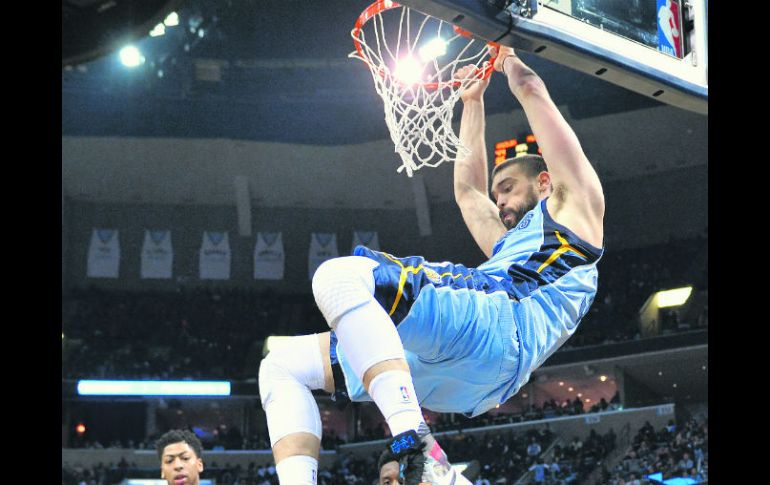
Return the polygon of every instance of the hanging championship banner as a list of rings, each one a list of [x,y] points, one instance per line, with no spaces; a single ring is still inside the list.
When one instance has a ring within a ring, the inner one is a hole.
[[[254,252],[254,279],[278,280],[283,279],[284,271],[285,256],[282,241],[282,232],[258,232]]]
[[[336,234],[332,233],[311,233],[311,238],[309,252],[309,279],[311,279],[318,267],[325,261],[339,256],[337,247]]]
[[[101,229],[93,228],[89,247],[87,263],[87,276],[93,278],[118,278],[119,272],[120,254],[119,235],[118,230],[112,229]]]
[[[141,261],[140,274],[142,279],[172,279],[173,253],[170,230],[145,230],[145,235],[141,255]]]
[[[353,234],[353,240],[352,244],[351,255],[356,246],[360,245],[365,246],[370,249],[378,251],[380,250],[378,238],[378,233],[375,231],[360,231],[356,230]]]
[[[204,231],[203,236],[202,243],[199,254],[199,271],[200,279],[222,280],[230,278],[230,273],[231,255],[229,243],[228,232],[210,231]]]

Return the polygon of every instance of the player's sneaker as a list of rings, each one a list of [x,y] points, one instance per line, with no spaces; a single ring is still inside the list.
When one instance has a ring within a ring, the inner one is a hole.
[[[471,485],[470,481],[452,468],[446,454],[432,435],[428,427],[423,422],[417,431],[411,430],[395,436],[388,445],[390,451],[399,463],[400,469],[400,474],[403,479],[403,485]]]

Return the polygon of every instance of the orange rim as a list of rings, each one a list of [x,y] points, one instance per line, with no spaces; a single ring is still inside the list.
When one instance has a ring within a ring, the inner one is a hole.
[[[363,25],[377,15],[388,10],[401,7],[397,2],[384,0],[377,0],[368,6],[359,16],[356,21],[352,34],[355,48],[362,60],[369,65],[368,57],[364,55],[363,49],[359,40],[359,35]],[[442,89],[450,87],[456,88],[461,86],[461,82],[457,81],[445,81],[447,82],[417,83],[422,85],[425,89],[432,90]],[[489,78],[492,74],[494,62],[496,58],[490,57],[489,61],[485,61],[485,65],[481,70],[481,75],[478,80],[483,80]],[[472,38],[472,33],[455,25],[452,25],[456,33],[468,38]],[[380,76],[384,77],[385,75],[382,68],[379,66],[376,70]],[[487,46],[499,48],[499,43],[487,42]],[[390,3],[389,7],[386,3]]]

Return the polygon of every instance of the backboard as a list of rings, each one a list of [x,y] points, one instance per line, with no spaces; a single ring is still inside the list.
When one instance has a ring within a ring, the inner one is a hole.
[[[484,40],[496,42],[531,53],[615,84],[673,106],[708,115],[708,65],[707,0],[401,0],[401,4],[464,28]]]

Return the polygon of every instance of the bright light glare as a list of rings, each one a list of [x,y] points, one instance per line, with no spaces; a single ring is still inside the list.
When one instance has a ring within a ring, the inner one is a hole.
[[[125,47],[121,50],[119,54],[121,62],[127,67],[136,67],[144,63],[145,59],[139,50],[134,46],[129,45]]]
[[[150,32],[149,34],[152,38],[153,37],[161,36],[165,34],[165,27],[162,23],[158,23]]]
[[[171,12],[162,23],[166,25],[164,26],[170,27],[175,26],[179,24],[179,18],[177,13],[175,12]]]
[[[679,306],[685,303],[689,297],[692,291],[692,287],[681,288],[663,291],[658,292],[658,307],[663,308]]]
[[[447,49],[447,43],[443,39],[439,38],[435,38],[426,44],[422,46],[419,50],[419,55],[423,62],[427,62],[437,58],[445,54]]]
[[[415,59],[411,57],[406,57],[398,61],[394,74],[397,79],[407,84],[414,84],[420,81],[423,69],[423,65]]]
[[[125,396],[130,395],[139,396],[156,395],[179,396],[230,396],[231,389],[230,382],[226,381],[113,381],[91,380],[80,380],[77,384],[77,391],[79,395],[99,395],[103,396],[112,395],[120,395]]]

